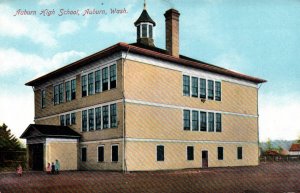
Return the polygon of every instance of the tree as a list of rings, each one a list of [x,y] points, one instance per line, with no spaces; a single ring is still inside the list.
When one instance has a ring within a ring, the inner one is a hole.
[[[21,149],[21,145],[18,139],[12,134],[10,129],[8,129],[7,124],[6,126],[4,122],[1,127],[0,125],[0,151],[15,150],[19,150]]]
[[[270,139],[269,137],[266,143],[267,147],[267,150],[272,150],[273,149],[272,144]]]

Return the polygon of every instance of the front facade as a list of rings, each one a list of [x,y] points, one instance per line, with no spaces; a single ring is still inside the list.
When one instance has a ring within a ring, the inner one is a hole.
[[[221,68],[179,55],[179,41],[178,37],[179,15],[178,11],[172,9],[166,12],[166,50],[159,49],[154,46],[152,31],[155,24],[145,9],[135,24],[137,28],[137,43],[132,44],[120,43],[71,64],[30,82],[25,85],[34,87],[35,105],[35,124],[46,125],[67,126],[80,134],[80,138],[70,139],[54,138],[44,145],[44,164],[60,159],[62,169],[80,169],[134,171],[234,166],[258,165],[259,150],[258,143],[258,87],[264,80],[244,75]],[[71,167],[67,166],[70,159],[77,163]]]

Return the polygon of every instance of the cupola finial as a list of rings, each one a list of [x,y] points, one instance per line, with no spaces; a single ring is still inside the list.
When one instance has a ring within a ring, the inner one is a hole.
[[[146,0],[144,0],[144,10],[146,10]]]

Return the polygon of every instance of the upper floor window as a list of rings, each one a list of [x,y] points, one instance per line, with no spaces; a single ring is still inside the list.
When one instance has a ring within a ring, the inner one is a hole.
[[[208,99],[209,99],[213,100],[214,98],[214,82],[212,80],[208,80]]]
[[[153,26],[152,25],[148,25],[149,29],[149,37],[152,38],[153,38]]]
[[[200,114],[201,118],[200,116],[201,123],[200,121],[200,130],[203,131],[207,131],[207,120],[206,122],[207,118],[207,113],[206,112],[202,112],[201,110]]]
[[[89,131],[95,130],[94,129],[94,109],[89,109],[88,112],[88,118],[89,122],[88,120],[89,126]]]
[[[60,117],[60,125],[63,126],[65,125],[65,117],[66,116],[62,115]]]
[[[46,107],[46,91],[45,90],[41,90],[41,107],[44,108]]]
[[[66,101],[71,101],[71,81],[67,81],[66,83],[65,81],[65,91]]]
[[[76,114],[75,113],[71,113],[71,122],[72,126],[74,124],[76,124]]]
[[[90,95],[94,94],[94,73],[89,73],[88,76],[88,95]]]
[[[194,131],[198,131],[199,129],[199,116],[198,111],[192,111],[192,130]]]
[[[76,79],[72,79],[74,80],[71,80],[71,100],[74,100],[76,97]]]
[[[198,97],[198,78],[194,77],[192,77],[192,96],[194,97]]]
[[[60,115],[60,123],[62,126],[66,126],[76,124],[76,115],[75,113],[71,113],[71,114]]]
[[[214,113],[209,112],[208,115],[208,131],[210,132],[214,132]]]
[[[87,75],[83,75],[81,78],[82,92],[82,97],[88,96],[87,95]]]
[[[186,96],[190,96],[190,77],[189,76],[183,75],[183,95]]]
[[[221,82],[215,82],[215,100],[220,101],[221,101]]]
[[[142,24],[142,37],[147,37],[147,24]]]
[[[184,115],[183,119],[184,125],[184,130],[190,130],[190,110],[184,110]]]
[[[201,98],[205,99],[206,97],[206,79],[202,79],[201,77],[200,82],[200,98]]]
[[[95,72],[95,92],[98,93],[101,91],[101,72],[102,71],[98,70],[96,71]]]
[[[110,89],[115,88],[116,88],[116,64],[112,65],[110,67]]]
[[[104,91],[108,90],[108,67],[106,67],[102,69],[102,91]]]
[[[54,93],[53,91],[54,95],[54,104],[59,104],[59,85],[55,85],[54,88]]]
[[[82,131],[87,131],[87,110],[83,110],[82,113]]]
[[[112,104],[111,106],[110,104],[110,120],[111,128],[117,127],[117,117],[116,104]]]
[[[222,126],[221,121],[222,123],[222,118],[220,113],[216,113],[216,132],[221,132],[222,130]]]
[[[102,108],[103,112],[102,110],[103,120],[102,121],[103,125],[103,129],[105,129],[109,127],[109,119],[108,110],[108,106],[103,106]]]
[[[70,114],[66,114],[65,117],[65,122],[66,124],[64,125],[68,125],[66,126],[71,125],[70,122],[71,124],[70,120],[71,122],[70,118]]]
[[[96,130],[100,130],[101,128],[101,107],[97,107],[96,109],[95,107],[95,116],[96,126]]]
[[[60,84],[59,85],[59,103],[63,103],[64,101],[64,84],[62,83]]]

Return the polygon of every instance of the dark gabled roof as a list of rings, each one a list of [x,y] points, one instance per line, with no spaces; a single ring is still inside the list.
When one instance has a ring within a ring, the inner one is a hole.
[[[43,83],[48,80],[59,76],[63,73],[75,70],[83,66],[119,51],[125,51],[130,53],[134,53],[158,59],[175,63],[181,65],[203,70],[232,77],[243,80],[249,81],[257,84],[266,82],[266,80],[246,75],[223,68],[210,64],[197,60],[182,55],[178,58],[170,55],[165,50],[158,48],[135,43],[131,44],[121,42],[103,50],[81,59],[77,61],[56,70],[47,74],[36,79],[26,83],[25,85],[30,86],[36,86]]]
[[[289,151],[300,151],[300,144],[292,144]]]
[[[34,132],[34,136],[33,137],[52,137],[75,138],[80,138],[81,136],[81,135],[72,129],[66,126],[47,125],[31,124],[30,124],[20,137],[21,138],[28,138],[32,137],[30,135],[33,131]]]
[[[149,15],[146,10],[147,9],[144,9],[141,14],[139,18],[135,21],[134,25],[137,26],[139,23],[144,22],[148,22],[153,24],[154,27],[156,24]]]

